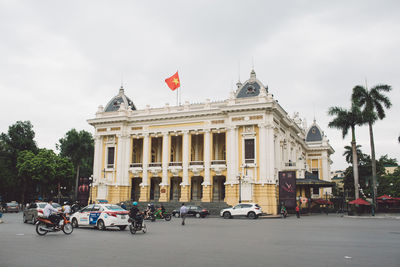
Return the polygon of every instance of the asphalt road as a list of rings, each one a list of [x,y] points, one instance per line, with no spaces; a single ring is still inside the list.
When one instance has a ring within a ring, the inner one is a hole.
[[[400,266],[400,220],[392,219],[363,219],[343,218],[332,215],[317,215],[300,218],[290,217],[286,219],[260,219],[256,220],[240,219],[227,220],[218,218],[188,219],[186,226],[180,226],[180,218],[174,218],[170,221],[147,222],[148,233],[131,235],[129,231],[110,230],[102,231],[78,228],[69,236],[61,232],[49,234],[43,237],[37,235],[33,224],[22,224],[22,213],[17,214],[4,214],[3,219],[6,223],[0,224],[0,266],[163,266],[331,266]]]

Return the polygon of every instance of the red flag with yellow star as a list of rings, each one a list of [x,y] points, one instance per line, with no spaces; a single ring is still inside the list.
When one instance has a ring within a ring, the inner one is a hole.
[[[180,81],[178,73],[178,70],[174,75],[166,79],[165,80],[165,81],[170,89],[173,91],[178,88],[180,87]]]

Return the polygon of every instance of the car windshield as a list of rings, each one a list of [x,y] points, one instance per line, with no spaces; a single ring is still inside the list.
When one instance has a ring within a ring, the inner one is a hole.
[[[52,206],[55,208],[57,208],[62,207],[57,203],[52,203]]]
[[[15,207],[19,205],[15,203],[7,203],[7,206]]]
[[[118,211],[126,211],[120,207],[121,206],[115,205],[106,205],[105,208],[109,210]]]
[[[47,205],[43,203],[42,204],[38,204],[39,208],[44,208]],[[53,205],[55,205],[53,204]],[[54,207],[54,206],[53,207]]]

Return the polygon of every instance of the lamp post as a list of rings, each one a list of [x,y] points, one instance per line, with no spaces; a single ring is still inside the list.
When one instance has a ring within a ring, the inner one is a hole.
[[[93,176],[92,174],[89,178],[89,197],[90,199],[89,204],[93,203],[92,202],[92,188]]]

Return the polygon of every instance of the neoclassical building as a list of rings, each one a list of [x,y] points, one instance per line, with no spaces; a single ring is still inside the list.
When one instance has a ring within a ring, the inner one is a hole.
[[[315,122],[309,128],[296,112],[292,117],[287,113],[274,98],[269,89],[258,80],[253,69],[247,82],[237,84],[236,92],[231,92],[229,99],[214,102],[207,99],[204,103],[192,104],[186,101],[183,105],[155,108],[147,107],[139,111],[121,88],[118,95],[111,99],[105,107],[100,106],[94,118],[87,121],[95,130],[95,144],[93,176],[94,180],[91,191],[92,199],[106,199],[112,203],[133,199],[142,202],[154,201],[165,202],[171,201],[218,202],[223,201],[231,205],[238,203],[239,199],[244,202],[257,202],[267,213],[276,214],[279,205],[278,174],[283,171],[295,171],[297,179],[297,195],[305,197],[318,197],[328,192],[324,187],[330,179],[330,155],[334,152],[322,130]]]

